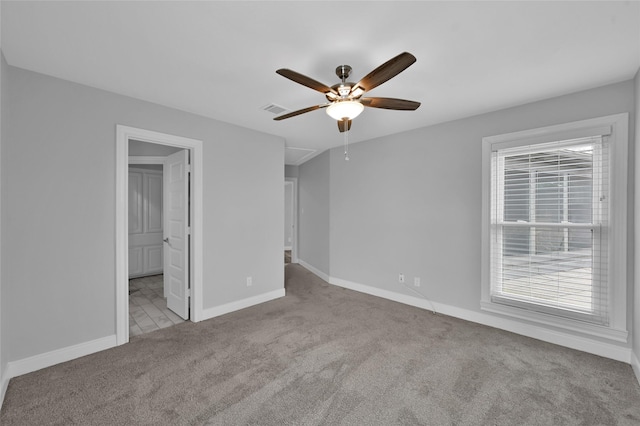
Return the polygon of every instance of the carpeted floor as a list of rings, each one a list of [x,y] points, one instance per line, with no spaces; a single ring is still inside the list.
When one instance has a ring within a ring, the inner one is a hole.
[[[245,425],[395,425],[640,425],[640,388],[629,365],[328,285],[295,263],[286,267],[286,297],[196,324],[188,322],[133,338],[128,344],[13,379],[11,380],[0,418],[1,425]]]

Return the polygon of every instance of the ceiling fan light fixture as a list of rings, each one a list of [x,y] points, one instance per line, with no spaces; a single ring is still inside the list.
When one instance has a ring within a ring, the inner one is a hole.
[[[360,86],[356,86],[358,87],[353,88],[351,92],[351,96],[354,98],[358,98],[359,97],[364,93],[364,88],[363,90]]]
[[[346,118],[346,119],[351,120],[358,116],[364,109],[364,105],[360,102],[349,100],[333,102],[326,110],[327,114],[336,120],[340,121]]]

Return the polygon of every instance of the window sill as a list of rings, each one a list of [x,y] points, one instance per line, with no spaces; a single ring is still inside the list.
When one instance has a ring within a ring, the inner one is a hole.
[[[553,327],[572,332],[575,332],[603,339],[624,343],[628,343],[628,331],[584,322],[555,316],[528,310],[504,305],[487,301],[481,301],[481,309],[488,312],[495,313],[514,318],[527,321],[541,325]]]

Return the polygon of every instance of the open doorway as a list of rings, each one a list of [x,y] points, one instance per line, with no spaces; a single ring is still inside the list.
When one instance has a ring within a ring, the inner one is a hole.
[[[298,263],[297,236],[297,178],[292,178],[286,177],[284,182],[285,204],[284,208],[285,214],[284,222],[285,221],[284,229],[285,231],[284,240],[284,257],[285,265],[292,263]]]
[[[181,148],[155,144],[134,140],[129,140],[129,166],[128,170],[129,184],[128,210],[129,246],[129,335],[134,336],[173,326],[189,319],[189,310],[177,308],[178,312],[174,312],[167,303],[171,273],[164,273],[172,267],[172,260],[165,252],[172,249],[169,243],[166,220],[170,217],[167,211],[168,205],[162,201],[171,198],[165,195],[165,185],[164,166],[170,156],[185,150]],[[188,204],[186,190],[180,203]]]
[[[167,156],[160,155],[150,156],[143,160],[132,160],[137,164],[163,164],[163,202],[167,207],[163,208],[164,213],[163,250],[163,294],[167,296],[168,304],[177,315],[195,322],[202,318],[202,141],[118,125],[116,143],[116,315],[116,331],[117,345],[128,342],[130,333],[129,290],[129,265],[130,261],[129,242],[129,182],[130,144],[145,143],[165,148],[175,152]],[[169,197],[178,194],[175,199],[167,199],[167,189],[170,185]]]
[[[164,293],[163,280],[164,276],[163,237],[164,224],[163,219],[163,164],[137,164],[137,159],[147,159],[135,155],[141,152],[149,154],[157,153],[155,149],[165,147],[137,141],[129,141],[129,163],[128,174],[129,182],[128,207],[129,291],[129,335],[133,336],[143,334],[178,324],[185,320],[168,310]],[[147,146],[142,150],[135,145]]]

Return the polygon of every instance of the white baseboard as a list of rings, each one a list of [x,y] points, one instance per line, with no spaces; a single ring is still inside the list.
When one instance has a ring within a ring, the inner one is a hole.
[[[430,301],[425,299],[398,293],[333,277],[329,277],[326,281],[331,284],[368,294],[416,307],[446,315],[492,327],[566,347],[627,363],[631,363],[631,348],[613,344],[566,332],[549,329],[544,327],[484,313]],[[306,266],[301,262],[301,266]]]
[[[41,369],[107,349],[117,346],[116,336],[112,335],[91,341],[59,349],[20,360],[9,362],[5,374],[9,379]]]
[[[202,310],[202,320],[205,320],[219,316],[246,308],[285,296],[285,288],[280,289],[244,299],[232,302],[222,305]]]
[[[639,384],[640,384],[640,361],[637,354],[633,352],[631,354],[631,365],[632,367]]]
[[[514,320],[485,313],[481,313],[445,305],[435,304],[438,311],[444,314],[506,331],[558,345],[627,363],[630,363],[631,348],[605,342],[587,337],[557,330],[550,329],[539,325],[535,325]]]
[[[332,277],[327,281],[331,284],[346,288],[371,295],[394,301],[416,307],[428,310],[433,310],[435,306],[430,302],[428,300],[416,297],[390,291],[345,280],[333,277]]]
[[[116,335],[106,337],[102,338],[68,347],[59,349],[20,360],[9,362],[3,373],[0,377],[0,409],[11,378],[32,372],[64,362],[117,346],[117,340]],[[238,310],[285,296],[285,288],[277,290],[220,306],[203,310],[203,320],[211,318]]]
[[[37,355],[17,361],[9,362],[5,370],[0,379],[0,409],[10,380],[10,379],[28,373],[97,352],[117,346],[117,342],[116,335],[103,338]],[[285,296],[285,288],[277,290],[248,298],[216,307],[203,310],[202,315],[202,320],[208,319],[275,299]]]
[[[298,263],[306,269],[308,270],[320,278],[328,282],[330,281],[330,277],[326,274],[303,260],[299,258],[298,259]]]
[[[8,363],[1,380],[0,395],[0,406],[1,408],[10,379],[25,374],[29,373],[64,362],[68,361],[116,346],[116,336],[114,335],[59,349]]]

